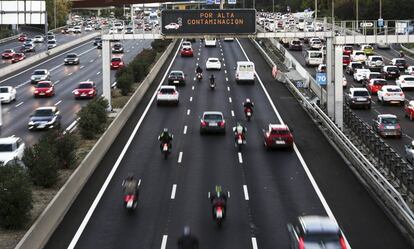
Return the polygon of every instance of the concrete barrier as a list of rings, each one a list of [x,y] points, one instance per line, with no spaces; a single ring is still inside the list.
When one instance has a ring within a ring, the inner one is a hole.
[[[137,106],[140,102],[148,89],[151,85],[174,48],[176,40],[168,46],[168,47],[147,76],[138,89],[129,100],[122,110],[108,128],[85,158],[77,169],[73,173],[64,185],[20,241],[15,249],[42,249],[57,227],[86,183],[117,137]]]

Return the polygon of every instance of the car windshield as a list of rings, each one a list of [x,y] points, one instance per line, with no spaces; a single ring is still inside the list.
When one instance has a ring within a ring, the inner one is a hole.
[[[387,83],[387,81],[383,80],[377,80],[373,82],[375,86],[376,85],[386,85]]]
[[[414,77],[407,77],[403,79],[406,81],[414,81]]]
[[[78,56],[75,54],[69,54],[65,57],[70,58],[75,58]]]
[[[9,91],[10,90],[6,87],[2,87],[1,89],[0,87],[0,93],[8,93]]]
[[[182,73],[180,72],[172,72],[171,71],[170,76],[181,77],[182,75]]]
[[[351,51],[349,50],[353,50],[353,47],[347,46],[343,48],[345,49],[343,50]]]
[[[358,97],[362,96],[365,97],[369,95],[368,91],[354,91],[354,96],[358,96]]]
[[[386,117],[388,118],[382,118],[382,120],[381,120],[383,124],[398,124],[398,120],[396,118],[390,117]]]
[[[114,62],[120,62],[121,60],[121,58],[112,58],[111,61]]]
[[[160,89],[160,92],[163,94],[174,94],[175,92],[175,90],[170,88],[163,88],[165,89]]]
[[[37,71],[34,71],[33,75],[45,75],[46,74],[45,71],[41,70]]]
[[[353,63],[352,66],[354,69],[362,69],[363,67],[364,66],[360,63]]]
[[[218,121],[222,120],[222,116],[219,114],[205,114],[204,116],[204,120],[207,121]]]
[[[27,48],[31,48],[32,46],[32,44],[25,44],[24,46]]]
[[[56,41],[52,40],[50,40],[49,39],[48,44],[56,44]]]
[[[215,63],[219,61],[216,59],[209,59],[209,62],[212,62]]]
[[[39,88],[49,88],[51,86],[50,83],[49,83],[43,82],[45,83],[38,83],[37,86]]]
[[[13,51],[9,49],[7,49],[3,51],[6,53],[9,53]]]
[[[288,130],[274,129],[272,131],[271,129],[271,134],[274,135],[288,135],[290,132]]]
[[[387,91],[390,92],[400,92],[403,91],[399,88],[388,88]]]
[[[46,117],[51,116],[53,115],[53,111],[50,109],[39,109],[41,110],[36,110],[33,116],[40,117]]]
[[[401,59],[397,60],[396,59],[396,63],[400,64],[404,64],[407,62],[405,60]]]
[[[381,57],[372,57],[371,60],[374,61],[383,61],[383,58]]]
[[[12,152],[13,150],[13,144],[0,144],[0,152]]]
[[[91,83],[81,83],[83,84],[79,84],[78,87],[80,89],[86,89],[93,88]]]
[[[239,65],[238,71],[252,71],[253,69],[253,65]]]
[[[365,53],[363,52],[356,52],[355,55],[365,55]]]
[[[323,56],[322,52],[311,52],[310,54],[310,58],[323,58]]]
[[[387,71],[394,72],[392,71],[399,72],[399,69],[396,67],[389,67],[388,66]]]
[[[292,41],[292,44],[296,45],[300,45],[302,43],[299,41]]]

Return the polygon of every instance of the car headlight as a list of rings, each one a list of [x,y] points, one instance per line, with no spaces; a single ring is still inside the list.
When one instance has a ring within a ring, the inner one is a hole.
[[[93,90],[92,90],[88,92],[90,93],[88,94],[93,94]]]
[[[49,125],[54,123],[56,119],[56,117],[53,118],[53,119],[46,123]]]
[[[65,58],[64,61],[67,62],[69,60]]]
[[[33,121],[29,121],[28,125],[34,125],[35,123]]]
[[[74,94],[78,95],[76,94],[79,94],[79,91],[75,90],[74,93]]]

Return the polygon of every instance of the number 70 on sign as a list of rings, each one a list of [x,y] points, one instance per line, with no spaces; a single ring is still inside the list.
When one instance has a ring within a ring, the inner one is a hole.
[[[327,83],[327,77],[326,73],[317,73],[316,76],[316,80],[317,84],[322,85],[326,85]]]

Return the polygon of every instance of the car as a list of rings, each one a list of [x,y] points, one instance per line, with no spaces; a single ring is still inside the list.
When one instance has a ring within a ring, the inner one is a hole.
[[[414,66],[409,66],[408,65],[407,70],[406,72],[411,75],[414,75]]]
[[[392,114],[379,114],[376,118],[372,120],[372,129],[380,135],[381,137],[394,136],[398,138],[401,138],[402,132],[397,116]]]
[[[185,85],[185,75],[183,71],[176,70],[172,70],[169,75],[168,78],[168,84],[171,85],[177,85],[182,84],[180,85]]]
[[[82,30],[80,26],[75,26],[73,29],[73,33],[76,34],[76,33],[81,34],[82,32]]]
[[[98,43],[102,42],[102,38],[100,37],[96,37],[94,40],[93,45],[96,46],[97,46]]]
[[[58,45],[57,44],[56,40],[48,40],[47,43],[47,48],[50,49],[54,48]]]
[[[14,56],[16,52],[12,49],[7,49],[3,51],[1,55],[3,59],[10,59]]]
[[[145,24],[144,29],[144,31],[151,31],[153,27],[152,26],[151,24]]]
[[[343,65],[344,67],[348,66],[351,62],[350,56],[348,55],[343,55],[342,58]]]
[[[116,28],[112,27],[111,27],[108,32],[110,34],[117,34],[118,32],[118,30]]]
[[[234,37],[224,37],[223,41],[234,41]]]
[[[346,78],[344,74],[342,78],[343,78],[342,85],[344,90],[346,88],[348,84],[346,83],[348,83]]]
[[[297,39],[293,39],[293,40],[289,42],[289,50],[303,51],[302,50],[302,45],[301,41]]]
[[[178,104],[179,102],[179,93],[176,88],[175,86],[170,86],[164,85],[159,88],[157,95],[157,105],[159,105],[163,103],[171,103]]]
[[[367,57],[364,51],[360,50],[354,50],[351,55],[351,60],[354,62],[358,62],[365,63],[365,62],[367,59]]]
[[[363,64],[360,62],[355,62],[351,61],[348,65],[345,70],[346,73],[350,75],[353,75],[354,73],[357,69],[361,69],[363,68]]]
[[[13,57],[12,58],[12,63],[16,63],[25,59],[26,57],[24,53],[15,53]]]
[[[372,56],[368,56],[366,63],[367,66],[372,70],[381,71],[381,69],[384,65],[384,60],[382,56],[378,55],[370,55]]]
[[[117,43],[113,45],[112,48],[112,53],[123,53],[124,51],[123,45],[121,43]]]
[[[93,31],[93,27],[89,25],[85,27],[84,30],[87,31]]]
[[[35,41],[31,38],[27,38],[24,42],[23,44],[25,45],[26,44],[33,44],[34,42]]]
[[[75,53],[69,53],[69,55],[68,53],[64,59],[64,65],[78,65],[80,64],[80,60],[79,56]]]
[[[74,26],[69,26],[68,29],[69,34],[70,32],[74,33],[74,29],[75,31]]]
[[[169,24],[164,26],[165,29],[168,30],[176,30],[180,28],[180,25],[176,23],[169,23]]]
[[[98,49],[102,49],[102,41],[98,41],[96,44],[96,48]]]
[[[193,49],[190,47],[184,47],[180,50],[182,51],[180,52],[182,57],[191,57],[195,56],[193,54]]]
[[[237,61],[237,63],[235,69],[235,77],[236,83],[248,82],[254,84],[255,80],[255,64],[251,61]]]
[[[183,41],[182,44],[182,48],[192,48],[192,45],[190,41]]]
[[[204,42],[205,47],[216,47],[217,43],[217,42],[216,38],[206,38],[205,37]]]
[[[391,44],[387,43],[379,42],[381,43],[377,43],[377,48],[380,49],[390,49],[390,45]]]
[[[375,54],[374,53],[374,48],[370,45],[361,45],[361,50],[364,51],[364,52],[367,56]]]
[[[50,81],[42,81],[38,82],[34,89],[33,94],[34,92],[34,97],[50,97],[54,96],[55,93],[54,88],[54,84]]]
[[[20,160],[22,160],[25,149],[25,144],[21,138],[16,136],[9,136],[11,137],[6,137],[0,138],[0,165],[4,166],[11,162],[15,159]]]
[[[124,66],[124,62],[123,62],[122,58],[116,57],[112,58],[111,59],[110,66],[111,70],[114,70],[122,68]]]
[[[95,25],[94,28],[94,30],[102,30],[101,25]]]
[[[371,97],[367,89],[366,88],[362,88],[352,87],[346,92],[345,97],[345,102],[351,109],[357,107],[362,107],[366,109],[370,109],[371,107]]]
[[[52,40],[56,40],[56,39],[55,35],[48,35],[47,37],[47,41]]]
[[[404,104],[405,96],[405,95],[400,87],[395,85],[386,85],[381,88],[377,93],[378,97],[378,101],[382,102],[382,104],[391,103],[396,103],[402,105]]]
[[[381,70],[381,74],[384,79],[395,79],[399,77],[400,75],[400,70],[395,66],[384,66]]]
[[[414,100],[406,100],[404,106],[405,117],[409,118],[410,120],[414,120]]]
[[[50,79],[50,72],[46,69],[38,69],[34,71],[31,77],[31,82],[32,84],[36,83],[40,81],[49,81]]]
[[[133,34],[134,32],[133,28],[131,27],[127,27],[125,31],[125,34]]]
[[[10,86],[0,86],[0,100],[2,104],[5,103],[11,103],[11,102],[16,100],[16,90],[14,87]]]
[[[313,40],[312,42],[311,40],[309,44],[310,48],[311,49],[318,50],[322,49],[322,45],[323,46],[321,41],[319,40]]]
[[[202,115],[200,122],[200,134],[204,134],[208,132],[214,132],[221,133],[225,134],[226,130],[225,129],[225,124],[226,124],[223,113],[218,111],[205,111]]]
[[[347,55],[350,56],[353,52],[353,46],[344,46],[343,49],[343,55]]]
[[[61,117],[60,112],[57,107],[53,106],[49,107],[38,107],[30,117],[28,124],[28,128],[31,132],[33,130],[48,129],[52,129],[54,128],[59,129],[60,127]]]
[[[44,37],[41,35],[36,35],[35,37],[34,35],[33,42],[36,43],[43,43],[44,41]]]
[[[217,58],[208,58],[207,62],[206,63],[206,70],[213,70],[211,69],[221,70],[221,63],[219,59]]]
[[[24,42],[27,38],[27,35],[25,34],[20,34],[18,38],[19,43],[20,42]]]
[[[412,142],[404,146],[405,150],[405,157],[407,161],[413,165],[414,163],[414,146]]]
[[[366,69],[362,68],[364,69],[356,69],[356,70],[353,75],[353,78],[354,82],[361,83],[365,80],[367,80],[368,79],[371,72],[370,69]]]
[[[394,58],[392,59],[390,64],[394,66],[398,67],[399,70],[402,71],[406,70],[407,66],[408,66],[406,60],[403,58]]]
[[[316,67],[316,72],[319,73],[326,73],[326,64],[319,64],[317,68]]]
[[[72,91],[73,95],[74,93],[75,99],[86,98],[93,98],[97,96],[97,92],[95,83],[91,81],[83,81],[85,82],[80,82],[77,87]]]
[[[69,29],[65,27],[66,28],[62,28],[61,30],[61,34],[69,34],[70,33]]]
[[[397,86],[398,86],[402,89],[407,88],[414,88],[414,76],[410,75],[401,75],[395,82]]]
[[[387,81],[383,79],[371,79],[367,85],[368,92],[372,95],[376,95],[379,90],[385,85],[387,85]]]
[[[20,52],[26,53],[31,52],[35,52],[35,48],[34,44],[30,43],[26,44],[23,44],[20,50]]]
[[[273,148],[285,147],[289,148],[293,148],[293,143],[294,141],[292,133],[289,129],[287,125],[283,124],[269,124],[267,128],[268,129],[263,129],[264,145],[266,149]]]
[[[310,215],[308,216],[302,216],[298,217],[296,223],[287,225],[290,241],[290,248],[295,249],[299,248],[300,249],[312,248],[313,249],[323,249],[327,248],[338,249],[347,249],[346,241],[342,232],[339,226],[335,220],[325,216]]]

